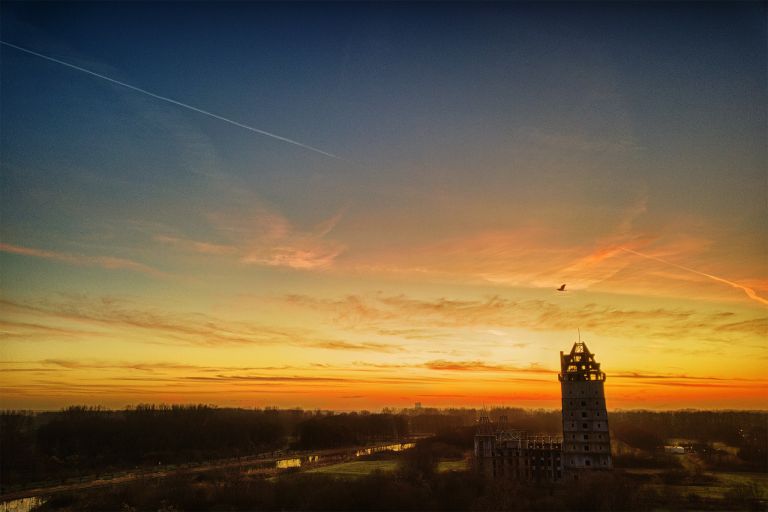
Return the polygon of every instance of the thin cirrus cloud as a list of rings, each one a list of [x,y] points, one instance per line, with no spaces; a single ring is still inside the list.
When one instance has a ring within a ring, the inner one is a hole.
[[[669,261],[652,255],[642,253],[638,251],[625,247],[621,247],[621,250],[644,258],[659,262],[684,271],[705,277],[717,282],[722,283],[734,288],[740,289],[752,300],[764,305],[768,305],[768,300],[758,295],[754,289],[739,283],[721,277],[706,273],[681,265]]]
[[[542,300],[516,300],[495,296],[479,299],[424,299],[400,295],[393,296],[379,295],[369,296],[351,295],[335,299],[313,297],[305,295],[287,295],[281,299],[284,304],[326,314],[339,326],[347,328],[366,328],[381,331],[391,325],[406,323],[412,328],[508,327],[529,329],[538,331],[569,330],[576,324],[597,333],[645,336],[649,337],[730,340],[732,336],[748,338],[762,337],[768,328],[768,317],[745,317],[729,311],[701,312],[693,310],[656,308],[650,309],[623,309],[594,303],[572,308]]]
[[[541,367],[537,365],[531,365],[527,367],[522,367],[489,363],[482,361],[455,361],[435,360],[426,362],[422,366],[430,370],[449,371],[474,372],[504,372],[525,373],[548,374],[556,373],[556,370],[552,370]]]
[[[697,271],[695,262],[706,261],[716,241],[704,235],[695,219],[673,219],[661,225],[648,222],[647,193],[642,195],[619,211],[612,212],[613,222],[594,223],[587,234],[575,239],[570,227],[555,228],[553,223],[534,220],[518,226],[503,229],[470,231],[442,239],[432,239],[407,247],[378,247],[365,253],[352,253],[346,263],[359,273],[397,274],[420,278],[532,288],[551,288],[567,282],[569,290],[588,290],[627,295],[666,295],[672,297],[717,300],[744,300],[727,288],[740,289],[751,301],[763,304],[768,303],[756,288],[760,286],[768,292],[768,284],[763,280],[752,278],[733,280],[723,276],[737,272],[741,275],[760,272],[762,265],[757,263],[735,269],[729,267],[726,260],[709,261],[709,267],[717,269],[710,272]],[[644,260],[633,256],[645,256]],[[655,265],[647,264],[654,259]]]
[[[156,309],[141,308],[130,302],[107,299],[91,299],[83,297],[74,297],[67,300],[55,301],[24,301],[0,300],[0,304],[7,313],[35,318],[35,322],[5,319],[3,325],[3,333],[10,332],[29,340],[74,339],[82,336],[115,335],[115,329],[135,331],[144,342],[177,345],[209,346],[262,345],[288,345],[339,351],[372,351],[389,353],[403,350],[397,344],[350,341],[326,337],[308,329],[281,327],[249,322],[228,320],[199,313],[173,313]],[[79,324],[74,328],[56,324],[62,320]]]
[[[92,256],[68,253],[34,248],[21,246],[5,243],[0,243],[0,251],[13,254],[38,258],[66,263],[67,264],[79,266],[98,267],[111,270],[115,269],[128,270],[142,273],[157,277],[165,277],[167,274],[147,265],[129,259],[106,256]]]
[[[217,212],[208,215],[208,220],[218,239],[227,240],[227,243],[216,243],[163,234],[157,234],[152,237],[157,242],[174,246],[183,250],[207,255],[230,256],[244,264],[310,270],[327,269],[333,265],[337,257],[345,251],[346,245],[326,237],[343,217],[344,210],[329,218],[318,222],[313,228],[305,230],[298,229],[284,216],[263,206],[253,206],[243,211]]]

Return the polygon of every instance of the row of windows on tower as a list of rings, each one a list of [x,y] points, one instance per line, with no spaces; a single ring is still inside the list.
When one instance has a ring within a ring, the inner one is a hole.
[[[599,451],[597,452],[603,451],[607,451],[606,448],[607,445],[603,446],[597,446],[597,449],[593,451]],[[583,451],[587,452],[591,450],[589,445],[584,445],[583,447]],[[577,445],[571,445],[570,447],[570,451],[576,451],[577,449]]]
[[[589,424],[587,423],[582,423],[582,429],[589,429]],[[571,430],[576,428],[575,423],[570,423]],[[601,428],[601,423],[597,423],[595,424],[596,428]]]
[[[582,411],[581,413],[581,417],[583,418],[587,418],[588,414],[587,411]],[[600,416],[600,412],[596,410],[595,415],[596,416]],[[570,414],[571,417],[573,417],[575,412],[571,411]]]
[[[576,394],[574,390],[569,389],[567,392],[568,395],[572,395]],[[598,396],[598,392],[599,391],[595,390],[591,393],[594,396]],[[583,389],[581,390],[579,390],[579,394],[582,395],[586,394],[585,393]]]
[[[582,407],[586,407],[587,405],[587,401],[585,400],[581,400],[580,404]],[[569,406],[573,406],[574,405],[574,401],[573,400],[569,400]],[[600,402],[596,400],[594,403],[595,406],[600,406]]]
[[[588,439],[589,441],[589,434],[583,434],[583,440],[587,441]],[[597,438],[598,440],[602,440],[603,438],[602,434],[597,434]],[[576,439],[576,434],[572,434],[571,437],[572,441]]]
[[[589,459],[585,459],[584,463],[586,467],[587,466],[591,466],[591,460]],[[606,460],[602,460],[602,465],[606,465],[607,467],[607,463]],[[575,463],[574,459],[571,459],[571,465],[574,465]]]

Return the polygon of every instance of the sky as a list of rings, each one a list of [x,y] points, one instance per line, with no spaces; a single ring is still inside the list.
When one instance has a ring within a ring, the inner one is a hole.
[[[2,2],[0,15],[0,408],[43,410],[78,404],[120,407],[142,403],[202,403],[241,407],[294,407],[349,410],[426,406],[559,408],[559,356],[581,337],[603,366],[608,409],[765,409],[768,402],[768,229],[766,7],[759,3],[486,3],[359,4]]]

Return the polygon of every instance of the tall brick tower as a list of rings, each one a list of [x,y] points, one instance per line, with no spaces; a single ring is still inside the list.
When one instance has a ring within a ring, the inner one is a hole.
[[[564,478],[578,479],[580,474],[594,470],[612,469],[611,449],[604,392],[605,373],[600,370],[600,364],[595,361],[595,356],[588,349],[585,343],[579,341],[573,345],[570,354],[560,352],[561,370],[558,377],[561,383],[563,435],[563,460]]]

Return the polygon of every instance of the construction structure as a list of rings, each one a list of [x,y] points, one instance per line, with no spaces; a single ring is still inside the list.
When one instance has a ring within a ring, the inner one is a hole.
[[[605,374],[584,342],[577,341],[568,355],[560,351],[561,372],[557,375],[561,384],[562,414],[562,437],[537,434],[533,435],[511,428],[503,415],[494,425],[487,414],[482,413],[475,437],[474,453],[476,469],[489,477],[504,477],[537,482],[548,481],[553,482],[565,479],[577,479],[585,473],[612,469],[608,422],[604,391]]]
[[[582,341],[575,343],[569,355],[560,352],[561,370],[558,376],[561,386],[563,437],[563,463],[565,476],[577,478],[580,471],[594,469],[612,469],[610,440],[604,390],[605,374],[600,368],[600,364],[595,361],[595,357]]]
[[[475,440],[475,460],[479,471],[490,477],[503,477],[540,482],[548,481],[553,482],[561,479],[563,470],[562,461],[561,438],[545,435],[530,435],[523,431],[508,429],[506,417],[502,416],[498,424],[494,426],[487,415],[482,414]]]

